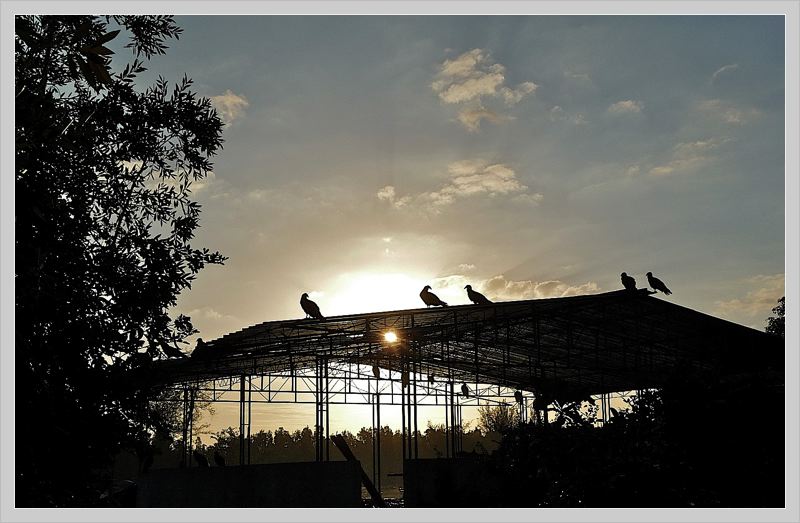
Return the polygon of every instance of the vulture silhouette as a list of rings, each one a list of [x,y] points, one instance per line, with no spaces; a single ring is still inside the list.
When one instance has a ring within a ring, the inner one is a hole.
[[[191,352],[191,358],[206,358],[212,356],[212,350],[209,345],[204,342],[202,338],[198,338],[197,340],[195,349]]]
[[[461,391],[462,393],[465,397],[469,397],[470,392],[469,388],[466,383],[463,383],[461,387]]]
[[[208,460],[205,455],[200,452],[194,449],[193,454],[194,458],[200,468],[208,468],[209,464]]]
[[[523,396],[521,392],[522,391],[517,390],[516,392],[515,390],[514,396],[517,403],[523,403]]]
[[[321,313],[318,305],[313,301],[308,298],[308,293],[303,293],[301,297],[300,303],[303,310],[306,314],[307,319],[309,317],[321,320],[325,318]]]
[[[637,291],[636,282],[633,277],[627,275],[626,272],[621,272],[621,280],[626,290],[631,291]]]
[[[380,370],[378,365],[376,363],[372,368],[372,372],[375,378],[380,378]]]
[[[438,298],[435,294],[428,290],[432,288],[427,284],[420,293],[420,297],[427,307],[434,306],[447,306],[447,303]]]
[[[668,287],[658,278],[653,276],[651,271],[646,273],[647,277],[649,286],[653,288],[654,290],[659,291],[667,295],[673,294]]]
[[[174,345],[169,344],[164,342],[159,342],[159,343],[164,354],[171,358],[188,358],[188,356],[182,352],[179,348]]]
[[[217,450],[215,450],[213,457],[215,463],[218,467],[222,467],[226,466],[226,462],[224,456]]]
[[[479,292],[473,290],[471,285],[466,285],[465,288],[467,291],[467,295],[470,301],[471,301],[475,304],[483,305],[487,304],[491,304],[492,302]]]

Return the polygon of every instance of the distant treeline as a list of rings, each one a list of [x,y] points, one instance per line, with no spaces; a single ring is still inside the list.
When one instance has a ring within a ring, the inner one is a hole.
[[[311,461],[315,459],[315,442],[314,431],[308,426],[300,430],[288,431],[281,427],[275,430],[262,430],[251,434],[250,450],[250,464]],[[402,472],[402,436],[399,430],[394,430],[388,426],[383,426],[380,433],[381,455],[381,484],[388,495],[396,495],[392,490],[402,486],[402,477],[388,475]],[[238,465],[240,453],[239,429],[229,427],[210,435],[214,443],[206,445],[197,436],[192,447],[206,456],[212,467],[216,466],[213,457],[215,452],[219,452],[224,458],[227,465]],[[373,430],[364,426],[356,433],[345,431],[340,433],[370,478],[373,478]],[[146,467],[150,469],[182,467],[183,443],[163,437],[155,440],[152,449],[152,464]],[[462,453],[488,455],[497,448],[502,438],[501,433],[473,428],[462,432]],[[446,441],[444,425],[428,425],[427,430],[418,432],[417,446],[420,458],[444,458],[446,454]],[[116,459],[115,476],[119,479],[134,477],[141,472],[147,460],[146,456],[137,457],[132,454],[123,454]],[[330,459],[336,461],[345,459],[331,441],[330,446]],[[191,467],[197,467],[196,461],[192,460]]]

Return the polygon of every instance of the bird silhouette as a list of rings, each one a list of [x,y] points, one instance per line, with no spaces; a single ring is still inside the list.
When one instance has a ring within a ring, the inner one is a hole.
[[[469,397],[470,392],[469,388],[466,383],[463,383],[461,387],[461,391],[462,393],[465,397]]]
[[[308,293],[303,293],[301,297],[300,303],[303,310],[306,314],[306,318],[310,317],[321,320],[325,318],[321,313],[318,305],[313,301],[308,298]]]
[[[165,342],[158,342],[164,354],[171,358],[188,358],[188,356],[181,351],[177,346],[169,344]]]
[[[226,466],[226,462],[224,456],[217,450],[215,450],[213,457],[215,463],[218,467],[222,467]]]
[[[467,291],[467,295],[470,301],[471,301],[475,304],[483,305],[487,304],[491,304],[492,302],[479,292],[473,290],[471,285],[467,285],[464,287]]]
[[[621,272],[621,280],[626,290],[631,291],[637,291],[636,282],[633,277],[627,275],[626,272]]]
[[[380,370],[378,365],[376,363],[372,368],[372,372],[375,378],[380,378]]]
[[[438,298],[435,294],[428,290],[432,288],[427,284],[420,293],[420,297],[427,307],[434,306],[447,306],[447,303]]]
[[[200,468],[209,468],[209,463],[205,455],[200,452],[196,450],[193,450],[193,456],[195,460]]]
[[[515,390],[514,396],[517,403],[523,403],[523,396],[521,392],[522,391],[517,390],[516,392]]]
[[[667,295],[673,294],[668,287],[658,278],[653,276],[651,271],[646,273],[647,277],[649,286],[653,288],[654,290],[659,291]]]
[[[195,349],[192,351],[191,356],[193,358],[201,358],[199,359],[210,357],[212,350],[209,345],[204,342],[202,338],[198,338],[197,340]]]
[[[432,373],[428,375],[428,382],[429,384],[433,384],[435,379],[435,375],[436,374]]]

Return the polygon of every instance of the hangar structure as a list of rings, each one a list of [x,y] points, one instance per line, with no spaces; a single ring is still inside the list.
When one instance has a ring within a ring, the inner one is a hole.
[[[200,390],[214,401],[236,401],[240,409],[240,464],[249,463],[250,418],[253,403],[315,403],[316,460],[330,458],[330,404],[371,404],[375,442],[373,470],[380,482],[380,446],[381,406],[401,406],[404,459],[417,457],[418,409],[439,408],[445,413],[448,457],[460,452],[461,410],[465,405],[516,404],[524,418],[529,413],[546,423],[548,406],[600,397],[602,419],[608,419],[608,394],[660,387],[689,371],[729,379],[766,372],[779,386],[783,386],[783,339],[671,303],[644,289],[567,297],[356,314],[313,319],[271,321],[254,325],[206,343],[205,347],[196,349],[191,358],[158,362],[145,376],[147,388],[182,387],[185,418],[184,441],[191,441],[193,401]]]

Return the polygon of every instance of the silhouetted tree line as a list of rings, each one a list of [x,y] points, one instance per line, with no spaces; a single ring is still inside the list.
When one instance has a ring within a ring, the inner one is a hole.
[[[650,390],[630,399],[630,409],[618,413],[602,426],[596,427],[589,423],[540,425],[526,424],[516,426],[505,432],[500,448],[492,455],[491,466],[508,479],[503,491],[509,494],[497,502],[497,506],[558,507],[780,507],[784,505],[783,446],[783,392],[767,380],[741,383],[708,380],[708,376],[682,376],[664,390]]]
[[[169,354],[180,357],[179,345],[195,331],[187,316],[169,316],[179,294],[205,265],[223,263],[221,254],[190,245],[199,219],[200,206],[190,199],[192,183],[205,177],[213,168],[209,159],[221,148],[222,122],[208,99],[196,97],[186,76],[172,88],[162,79],[143,91],[135,83],[151,56],[165,53],[167,41],[182,33],[171,16],[16,16],[15,21],[15,194],[16,506],[91,506],[110,478],[111,457],[123,447],[145,452],[156,432],[170,433],[176,429],[174,412],[131,383],[130,376]],[[109,45],[121,32],[128,35],[132,58],[112,70]]]
[[[767,333],[784,336],[785,318],[785,297],[781,297],[778,301],[778,304],[771,310],[775,316],[768,317],[766,321],[767,325],[765,329]]]
[[[315,432],[307,426],[301,430],[288,431],[281,427],[275,430],[261,430],[252,434],[249,448],[251,464],[260,464],[315,461]],[[141,457],[131,454],[123,455],[118,459],[115,474],[116,479],[135,479],[137,475],[157,468],[175,468],[181,466],[183,451],[182,441],[165,438],[155,439],[149,453],[153,459],[145,469]],[[402,437],[400,431],[383,426],[380,433],[381,445],[381,483],[388,496],[396,496],[398,488],[402,486],[402,476],[388,476],[402,472]],[[212,467],[216,466],[211,458],[218,452],[224,459],[226,466],[238,466],[240,457],[240,441],[238,428],[229,427],[210,435],[213,443],[205,445],[198,436],[193,443],[193,448],[207,457]],[[372,429],[363,427],[356,434],[345,430],[341,434],[369,477],[373,477],[372,449],[374,435]],[[464,454],[486,456],[497,447],[501,439],[501,434],[476,427],[463,430],[462,437]],[[429,424],[426,430],[418,432],[419,458],[445,458],[445,433],[443,425]],[[345,459],[331,442],[330,447],[330,459],[337,462]],[[198,467],[195,460],[190,466]]]

